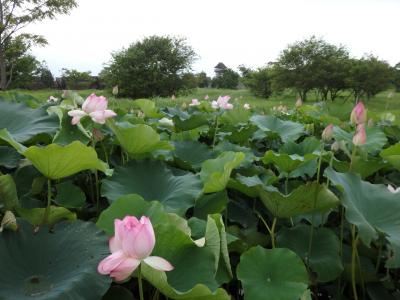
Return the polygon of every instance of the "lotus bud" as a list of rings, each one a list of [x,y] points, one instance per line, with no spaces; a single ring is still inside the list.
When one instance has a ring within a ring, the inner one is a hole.
[[[206,100],[210,99],[209,98],[208,94],[204,96],[204,99]]]
[[[366,123],[367,119],[367,112],[363,103],[361,101],[357,103],[357,104],[353,109],[351,113],[350,119],[351,123],[356,125],[364,123]]]
[[[356,133],[353,137],[353,144],[356,146],[360,146],[365,144],[367,138],[364,124],[359,124],[357,127]]]
[[[119,88],[117,84],[116,86],[114,86],[112,90],[112,94],[115,96],[117,96],[119,92]]]
[[[171,96],[171,100],[176,100],[176,96],[174,94]]]
[[[323,130],[322,135],[322,139],[325,141],[330,141],[332,139],[333,135],[333,124],[330,124]]]
[[[190,104],[188,105],[191,106],[199,106],[201,104],[198,99],[192,99]]]
[[[335,141],[331,146],[331,151],[334,152],[338,152],[340,150],[340,146],[339,142]]]
[[[8,229],[14,231],[15,231],[19,228],[18,227],[17,221],[14,214],[10,211],[6,211],[2,220],[0,227],[0,231],[1,233],[4,229]]]

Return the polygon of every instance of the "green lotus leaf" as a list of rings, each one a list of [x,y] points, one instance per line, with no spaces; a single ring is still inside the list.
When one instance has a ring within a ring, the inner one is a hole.
[[[206,125],[208,125],[208,120],[206,114],[199,112],[188,113],[188,112],[180,110],[176,108],[168,108],[167,113],[171,118],[172,116],[175,126],[175,128],[180,130],[182,131],[186,131],[190,130]]]
[[[0,146],[0,166],[3,166],[10,169],[18,167],[18,163],[21,158],[21,155],[14,149],[10,147],[4,146]]]
[[[316,160],[318,156],[313,154],[306,154],[304,157],[297,154],[276,153],[271,150],[267,151],[262,159],[263,163],[267,165],[272,164],[276,166],[280,172],[280,176],[285,177],[297,177],[307,175],[311,177],[316,173],[317,165]]]
[[[265,132],[272,132],[278,134],[284,143],[297,140],[304,132],[304,125],[302,124],[290,121],[284,121],[274,116],[255,115],[250,118],[251,122],[258,126],[259,129]]]
[[[4,101],[0,101],[0,129],[6,129],[17,142],[24,142],[39,134],[45,133],[48,134],[53,134],[59,127],[59,122],[57,116],[53,115],[50,117],[44,108],[32,109],[23,104]]]
[[[101,300],[134,300],[135,298],[133,296],[132,292],[126,288],[120,285],[114,285],[116,286],[112,286],[103,297]]]
[[[226,123],[232,125],[245,124],[249,121],[251,114],[252,113],[248,110],[240,108],[234,108],[236,109],[228,110],[224,111],[224,112],[221,117],[221,121],[222,123]]]
[[[163,116],[159,113],[158,112],[155,103],[156,102],[146,99],[136,99],[133,104],[137,107],[144,113],[146,117],[153,118],[157,118],[161,116]]]
[[[214,148],[215,151],[219,154],[229,151],[237,152],[241,152],[245,154],[245,158],[243,162],[242,163],[243,167],[247,167],[251,165],[256,158],[256,157],[251,149],[251,148],[241,146],[231,143],[227,141],[220,141]]]
[[[155,270],[143,264],[143,276],[162,293],[172,299],[197,299],[190,296],[202,299],[214,299],[205,297],[218,296],[216,299],[226,299],[218,297],[227,296],[223,290],[217,290],[218,285],[216,278],[220,264],[226,263],[226,258],[220,258],[223,252],[224,241],[220,237],[223,232],[221,221],[216,216],[208,218],[205,236],[205,245],[201,247],[197,246],[190,235],[190,230],[186,220],[173,214],[166,213],[160,203],[145,201],[138,195],[132,195],[118,199],[101,214],[97,225],[111,235],[114,231],[114,219],[132,215],[138,217],[145,215],[150,218],[154,228],[156,239],[155,249],[152,254],[163,257],[172,263],[174,270],[166,273]]]
[[[300,186],[287,195],[282,194],[275,188],[271,186],[267,186],[259,189],[259,195],[263,203],[275,217],[288,218],[301,214],[309,213],[315,211],[326,211],[338,205],[340,200],[324,185],[319,184],[316,182],[312,182]]]
[[[241,152],[230,152],[224,152],[214,159],[206,160],[208,161],[203,162],[202,167],[200,174],[201,179],[204,183],[204,187],[203,189],[204,193],[209,193],[216,192],[220,191],[224,189],[228,183],[231,173],[234,168],[238,167],[245,158],[245,154]]]
[[[108,245],[106,237],[93,223],[79,221],[57,224],[51,233],[43,228],[35,233],[30,225],[23,221],[19,221],[20,228],[17,232],[5,231],[0,236],[0,269],[4,271],[0,275],[0,299],[5,300],[11,299],[26,300],[31,299],[46,300],[50,299],[65,300],[73,299],[80,300],[99,300],[112,283],[110,277],[98,274],[97,269],[98,264],[108,252]]]
[[[84,206],[86,199],[86,197],[84,193],[79,187],[75,185],[70,181],[65,181],[67,182],[63,182],[56,185],[57,194],[54,200],[54,202],[63,207],[70,208],[80,208]]]
[[[353,173],[337,173],[330,168],[325,171],[325,175],[331,180],[332,184],[336,185],[342,192],[342,200],[343,204],[346,209],[346,218],[348,222],[357,226],[359,236],[364,243],[369,246],[373,240],[377,240],[380,233],[384,234],[394,252],[394,256],[387,260],[386,266],[392,268],[400,268],[400,198],[398,194],[391,193],[386,186],[379,184],[374,184],[364,181],[357,175]]]
[[[19,216],[24,219],[34,226],[38,226],[43,224],[45,212],[46,208],[34,208],[30,209],[19,207],[17,207],[16,210]],[[52,226],[62,220],[66,220],[73,221],[77,219],[76,214],[63,207],[50,206],[49,214],[47,220],[47,224]]]
[[[23,155],[30,160],[35,167],[46,177],[50,179],[59,179],[64,178],[84,170],[93,169],[97,169],[107,174],[107,164],[98,159],[96,151],[91,147],[86,146],[78,141],[76,141],[66,146],[61,146],[54,143],[44,147],[31,146],[23,152]]]
[[[127,122],[114,124],[111,120],[108,124],[111,128],[116,136],[119,142],[126,152],[133,158],[140,158],[154,151],[159,150],[172,150],[173,146],[167,141],[162,141],[159,134],[151,127],[147,125],[143,124],[139,124],[135,125]]]
[[[238,279],[241,280],[244,290],[244,300],[289,300],[300,299],[307,290],[308,284],[308,276],[307,271],[301,259],[292,251],[284,248],[266,249],[259,246],[253,248],[242,254],[237,270]]]
[[[177,159],[180,166],[192,168],[196,170],[200,169],[202,162],[208,159],[215,157],[211,149],[206,145],[197,141],[174,141],[175,151],[174,149],[173,154]]]
[[[314,137],[308,137],[303,140],[303,141],[299,143],[295,143],[294,141],[290,141],[281,146],[280,152],[292,155],[296,154],[300,156],[306,156],[307,154],[311,154],[320,150],[321,146],[321,142],[317,139]]]
[[[398,170],[400,170],[400,143],[398,143],[394,145],[381,151],[380,156],[391,164]]]
[[[387,165],[382,159],[378,158],[368,157],[367,159],[361,156],[355,156],[353,158],[352,171],[359,174],[363,178],[369,177],[378,171],[387,166]],[[334,158],[332,162],[333,168],[338,171],[343,173],[348,171],[350,167],[350,163],[346,161],[341,161],[335,158]]]
[[[340,243],[338,238],[333,231],[327,228],[314,228],[312,247],[310,256],[308,256],[310,232],[311,225],[300,224],[298,226],[290,228],[284,228],[278,232],[277,241],[277,246],[287,248],[293,251],[304,260],[308,260],[310,268],[317,273],[317,278],[319,282],[328,282],[336,279],[340,275],[343,270],[343,267],[339,253],[340,251]]]
[[[22,154],[26,149],[26,147],[15,140],[13,136],[9,133],[7,129],[1,129],[0,132],[0,139],[6,142],[12,146],[18,153]]]
[[[230,125],[232,126],[225,126],[220,130],[226,132],[227,131],[231,134],[227,135],[226,135],[225,139],[233,143],[245,146],[248,145],[254,133],[257,131],[258,127],[254,125],[246,126],[234,126]]]
[[[365,152],[372,153],[379,152],[387,142],[386,135],[382,131],[382,130],[377,127],[367,127],[366,130],[367,139],[365,144],[359,147]],[[337,141],[343,141],[347,142],[350,149],[352,146],[352,141],[354,133],[355,132],[349,133],[338,127],[334,125],[333,136]]]
[[[14,210],[12,209],[18,206],[19,206],[19,202],[17,192],[16,186],[13,177],[9,174],[5,174],[7,175],[1,175],[0,178],[0,207],[3,206],[7,210]]]
[[[199,178],[191,173],[184,173],[184,175],[176,176],[160,161],[153,161],[145,160],[143,161],[132,161],[124,166],[115,168],[113,176],[109,179],[103,180],[102,189],[102,195],[108,198],[110,203],[125,195],[132,194],[138,194],[148,201],[157,200],[164,204],[167,211],[174,212],[180,215],[184,214],[188,208],[194,206],[195,200],[201,193],[201,182]]]
[[[200,197],[196,202],[194,209],[194,216],[202,219],[206,219],[209,214],[221,213],[226,209],[228,201],[228,197],[227,192],[224,190],[219,192],[210,194],[205,194]]]

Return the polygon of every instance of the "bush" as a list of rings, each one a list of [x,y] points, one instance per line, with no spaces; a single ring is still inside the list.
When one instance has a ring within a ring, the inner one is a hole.
[[[228,68],[212,79],[212,87],[217,88],[236,89],[239,83],[239,81],[240,75],[236,72],[231,69]]]
[[[246,73],[242,80],[244,85],[253,93],[257,96],[265,98],[269,98],[272,94],[271,81],[271,70],[267,68],[260,68],[255,71],[250,71]]]
[[[113,53],[112,58],[107,67],[101,72],[101,76],[105,81],[108,87],[119,85],[119,96],[138,98],[160,96],[164,97],[169,96],[187,88],[185,84],[184,74],[187,74],[195,57],[195,54],[191,47],[187,45],[185,39],[166,36],[151,36],[130,45],[128,49],[123,49],[117,52]]]

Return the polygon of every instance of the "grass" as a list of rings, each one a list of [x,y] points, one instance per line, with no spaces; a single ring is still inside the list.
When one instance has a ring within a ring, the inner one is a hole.
[[[154,98],[158,107],[164,107],[173,103],[180,106],[184,103],[190,103],[191,99],[197,98],[200,101],[204,99],[205,95],[209,96],[209,101],[216,99],[221,95],[230,95],[233,103],[241,106],[245,103],[249,103],[251,107],[267,112],[274,106],[281,104],[286,105],[291,109],[294,105],[296,100],[296,96],[292,91],[287,91],[279,95],[275,95],[267,99],[252,95],[249,90],[242,89],[238,90],[200,88],[198,88],[188,95],[180,96],[173,100],[169,98]],[[389,112],[393,113],[396,117],[395,124],[400,124],[400,93],[395,93],[390,90],[380,93],[368,101],[364,101],[369,112],[369,116],[375,120],[379,120],[382,113]],[[40,90],[36,91],[24,90],[10,90],[12,91],[0,92],[0,97],[9,98],[24,98],[20,95],[30,95],[26,98],[32,97],[44,101],[51,96],[60,97],[62,91],[56,90]],[[343,116],[348,116],[354,104],[352,97],[348,97],[344,94],[333,102],[329,101],[326,102],[327,108],[331,114],[338,117]],[[110,107],[116,107],[133,108],[132,100],[125,98],[114,99],[109,91],[89,90],[83,90],[78,93],[85,98],[92,93],[102,94],[110,98]],[[310,93],[307,103],[309,104],[316,103],[316,94]],[[388,97],[391,92],[393,97]]]

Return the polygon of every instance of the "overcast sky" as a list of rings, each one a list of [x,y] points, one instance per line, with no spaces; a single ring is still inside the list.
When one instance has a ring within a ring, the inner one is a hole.
[[[109,54],[149,35],[173,35],[186,37],[189,43],[200,57],[193,67],[194,71],[206,71],[209,75],[213,75],[213,67],[220,61],[234,69],[241,64],[251,67],[258,67],[276,59],[281,51],[289,44],[314,35],[334,44],[347,46],[353,56],[359,57],[366,53],[373,53],[393,65],[400,61],[399,19],[400,7],[400,0],[204,0],[200,1],[180,0],[77,0],[79,6],[66,16],[59,16],[56,20],[46,21],[29,26],[26,31],[43,35],[50,42],[46,47],[33,49],[33,53],[40,60],[46,60],[53,73],[58,75],[63,67],[89,71],[96,75],[111,58]]]

